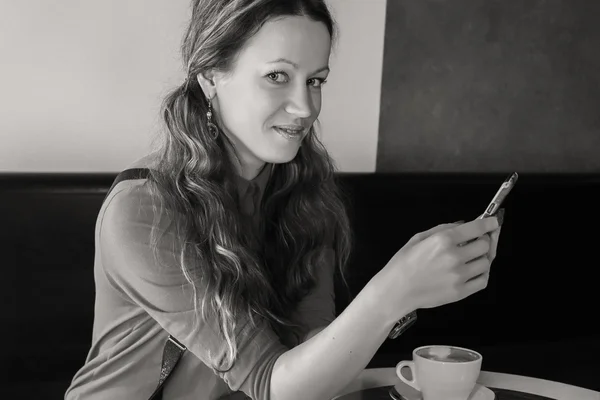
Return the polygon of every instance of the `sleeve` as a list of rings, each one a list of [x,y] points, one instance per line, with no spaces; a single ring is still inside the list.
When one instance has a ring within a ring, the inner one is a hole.
[[[335,253],[332,248],[328,248],[320,261],[319,266],[316,285],[311,292],[302,299],[298,306],[293,318],[302,328],[302,336],[308,334],[311,330],[329,325],[335,318],[334,270],[335,262]]]
[[[147,188],[142,185],[117,192],[109,199],[101,222],[99,238],[99,248],[104,268],[109,281],[136,303],[170,334],[183,343],[195,356],[209,366],[209,356],[223,361],[227,345],[218,333],[218,324],[213,311],[206,319],[202,320],[201,315],[194,310],[192,285],[187,282],[177,262],[181,245],[172,220],[162,216],[158,228],[158,253],[154,253],[150,246],[150,234],[154,217],[153,200]],[[233,369],[219,375],[233,391],[241,390],[253,399],[269,399],[271,373],[275,362],[287,349],[264,320],[257,329],[251,329],[249,322],[239,319],[235,333],[238,345],[238,356]],[[201,288],[198,295],[202,299]]]

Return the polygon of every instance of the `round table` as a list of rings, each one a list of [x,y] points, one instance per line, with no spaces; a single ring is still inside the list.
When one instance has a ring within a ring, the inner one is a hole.
[[[487,387],[512,390],[546,397],[558,400],[600,400],[600,392],[562,383],[535,378],[509,374],[484,371],[481,372],[477,383]],[[333,400],[391,400],[389,393],[389,388],[402,382],[396,377],[395,368],[376,368],[374,369],[366,369]]]

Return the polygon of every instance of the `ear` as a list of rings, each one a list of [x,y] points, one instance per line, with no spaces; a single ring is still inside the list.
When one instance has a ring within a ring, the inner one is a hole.
[[[204,93],[205,97],[211,99],[215,97],[216,91],[216,75],[214,71],[210,70],[211,71],[202,72],[197,75],[197,80]]]

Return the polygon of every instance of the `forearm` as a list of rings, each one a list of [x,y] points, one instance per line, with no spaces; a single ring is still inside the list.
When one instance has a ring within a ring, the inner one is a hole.
[[[371,286],[367,285],[339,316],[330,324],[321,331],[279,357],[274,366],[271,378],[270,390],[272,400],[319,400],[330,399],[357,377],[367,365],[377,350],[387,337],[395,322],[389,316],[379,312],[380,306],[376,301],[376,294]],[[407,314],[412,311],[408,305],[405,310],[398,310]]]

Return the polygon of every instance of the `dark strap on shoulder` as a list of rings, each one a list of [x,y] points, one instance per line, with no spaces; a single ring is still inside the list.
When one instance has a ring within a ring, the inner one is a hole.
[[[154,392],[150,397],[149,400],[162,400],[162,397],[164,386],[173,371],[174,371],[186,349],[186,347],[170,335],[164,347],[160,375],[158,385]]]
[[[127,180],[142,179],[146,179],[150,177],[151,173],[150,169],[146,168],[130,168],[132,169],[127,169],[120,172],[116,177],[108,191],[106,195],[104,201],[108,197],[109,193],[113,190],[116,185],[122,181]]]
[[[164,386],[178,364],[186,349],[186,347],[170,335],[164,346],[161,367],[160,375],[157,387],[149,399],[150,400],[162,400],[162,397]],[[151,175],[151,171],[147,168],[134,168],[130,169],[127,169],[119,173],[107,192],[105,199],[118,183],[125,180],[142,179],[146,179]]]

